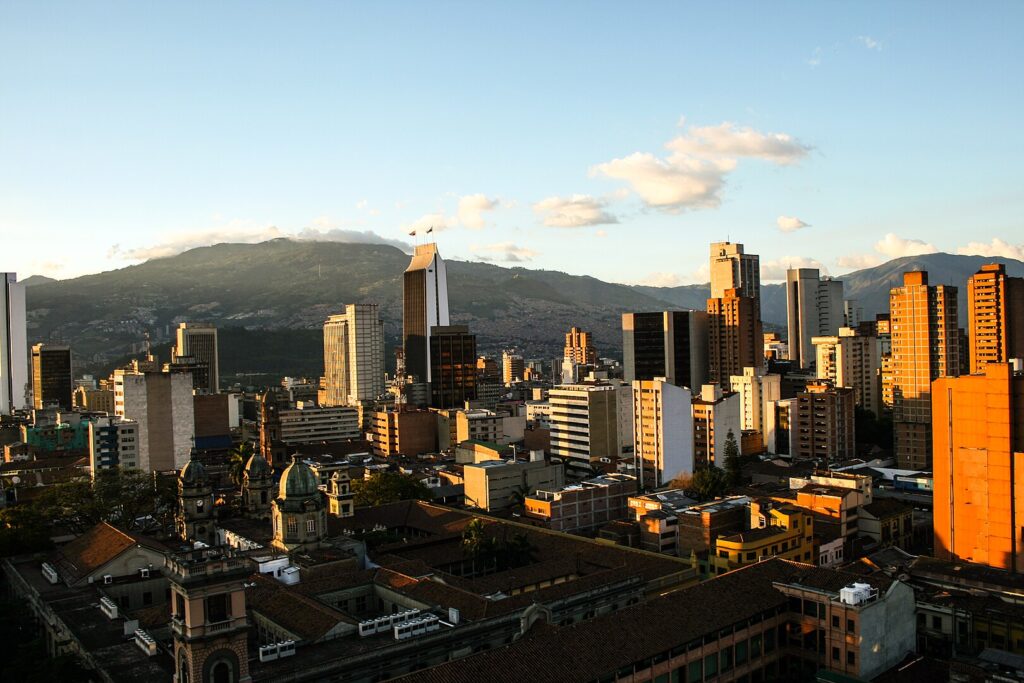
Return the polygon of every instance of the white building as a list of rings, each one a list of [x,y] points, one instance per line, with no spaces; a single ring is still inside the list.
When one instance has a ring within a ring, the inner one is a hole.
[[[837,335],[840,327],[845,326],[845,313],[842,281],[820,276],[818,269],[798,268],[787,270],[787,320],[789,357],[802,368],[810,367],[815,361],[812,338],[816,336]]]
[[[138,424],[138,470],[163,472],[180,469],[189,461],[195,435],[193,390],[191,372],[146,372],[119,368],[114,374],[114,393],[115,415],[133,420]]]
[[[661,487],[680,474],[692,474],[694,467],[693,417],[691,411],[692,394],[688,388],[679,387],[667,382],[663,377],[653,380],[639,380],[633,382],[633,416],[634,454],[637,476],[641,490]]]
[[[774,374],[765,374],[761,368],[749,368],[744,368],[744,375],[734,375],[730,377],[730,388],[739,395],[740,407],[740,426],[743,431],[759,431],[764,437],[764,420],[765,406],[768,402],[777,400],[781,398],[781,376]]]
[[[313,403],[297,402],[295,408],[280,410],[278,414],[280,423],[280,439],[287,444],[304,444],[326,442],[338,442],[361,438],[358,408],[348,406],[339,406],[321,407]]]
[[[815,347],[816,357],[816,373],[818,378],[831,380],[837,387],[853,387],[856,404],[879,415],[881,410],[881,367],[882,345],[878,337],[859,335],[855,329],[842,327],[837,336],[814,337],[812,341]]]
[[[551,454],[562,459],[571,467],[581,470],[585,470],[620,459],[626,451],[623,432],[623,409],[619,406],[625,401],[632,399],[625,394],[632,392],[629,385],[597,381],[570,385],[560,385],[549,391]],[[632,438],[630,434],[628,445],[632,446]],[[630,406],[630,431],[632,422]]]
[[[384,393],[384,335],[376,304],[348,304],[344,314],[330,316],[324,324],[324,404],[328,406],[356,405],[361,402],[375,400]]]
[[[93,478],[100,471],[110,469],[121,469],[126,470],[139,469],[139,427],[136,421],[115,416],[96,417],[89,421],[89,448],[90,468]]]
[[[17,282],[17,275],[13,273],[0,273],[0,414],[9,414],[14,410],[20,410],[29,408],[28,394],[29,390],[29,358],[28,354],[25,291],[24,285]]]

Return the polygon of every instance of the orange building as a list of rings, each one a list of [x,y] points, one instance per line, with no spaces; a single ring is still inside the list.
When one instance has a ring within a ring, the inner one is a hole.
[[[935,380],[932,390],[932,413],[935,426],[933,460],[934,488],[934,552],[939,559],[970,561],[1017,572],[1024,571],[1021,530],[1024,525],[1024,457],[1024,375],[1012,373],[1009,363],[989,363],[981,374]]]
[[[576,327],[572,327],[565,337],[564,360],[584,365],[592,365],[597,363],[598,354],[593,342],[591,334]]]
[[[1007,277],[1004,264],[986,264],[968,280],[968,326],[971,373],[979,373],[987,363],[1005,363],[1011,359],[1024,357],[1024,278]]]
[[[740,295],[740,289],[725,289],[723,297],[707,299],[708,327],[708,345],[710,380],[728,390],[731,376],[742,375],[745,367],[763,367],[764,345],[761,322],[758,316],[758,305],[754,299]]]
[[[957,295],[957,288],[943,285],[929,286],[927,271],[904,272],[903,286],[890,289],[890,317],[892,344],[891,374],[895,452],[899,468],[925,470],[931,467],[932,442],[930,393],[932,380],[941,377],[954,377],[960,374],[960,358]]]

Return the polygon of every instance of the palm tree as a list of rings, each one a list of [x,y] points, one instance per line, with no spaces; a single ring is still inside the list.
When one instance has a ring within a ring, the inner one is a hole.
[[[252,442],[243,442],[232,449],[229,453],[229,468],[231,481],[237,486],[241,488],[244,478],[245,468],[254,453],[254,446]]]
[[[469,555],[471,562],[471,572],[476,575],[478,560],[486,562],[494,553],[494,540],[488,537],[485,532],[485,526],[482,520],[474,517],[464,529],[462,537],[462,546],[465,554]]]

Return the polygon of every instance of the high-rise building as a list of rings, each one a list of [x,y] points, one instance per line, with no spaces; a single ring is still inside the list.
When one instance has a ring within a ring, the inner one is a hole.
[[[987,363],[980,374],[939,378],[932,385],[931,405],[935,428],[933,445],[934,505],[934,551],[937,558],[951,561],[979,563],[1016,573],[1024,572],[1024,549],[1020,529],[1024,514],[1024,468],[1018,466],[1024,458],[1024,377],[1005,363]]]
[[[1004,264],[989,264],[981,267],[979,271],[969,278],[967,290],[968,316],[968,327],[971,373],[981,373],[986,363],[1004,363],[1015,358],[1024,358],[1024,278],[1006,276]]]
[[[432,379],[430,383],[430,406],[434,408],[447,408],[464,407],[467,401],[476,400],[477,370],[477,359],[476,336],[470,333],[468,327],[463,325],[451,325],[444,327],[435,327],[431,329],[430,342],[430,362],[432,370]]]
[[[138,454],[139,442],[138,425],[135,421],[114,416],[91,419],[88,424],[89,436],[89,453],[91,473],[94,479],[98,471],[118,468],[128,470],[140,468]]]
[[[882,408],[882,394],[881,373],[882,361],[880,340],[874,335],[863,334],[861,329],[844,327],[839,330],[839,336],[815,337],[811,338],[816,352],[816,374],[819,379],[828,380],[840,387],[851,387],[854,391],[856,405],[870,411],[876,415],[880,415]]]
[[[376,400],[385,392],[384,377],[384,340],[383,323],[379,320],[377,304],[348,304],[343,314],[330,316],[324,323],[324,404],[328,406],[354,405]]]
[[[71,410],[73,404],[72,397],[74,386],[72,371],[72,350],[68,345],[47,344],[41,343],[33,346],[31,351],[32,363],[33,404],[36,409],[52,406],[56,406],[64,410]]]
[[[184,358],[192,358],[196,364],[205,365],[206,369],[205,373],[197,373],[193,380],[194,388],[209,393],[219,393],[219,355],[217,329],[214,325],[202,323],[182,322],[176,330],[176,342],[172,357],[172,363]]]
[[[766,401],[763,421],[765,432],[765,447],[770,454],[790,456],[796,451],[796,439],[798,435],[797,420],[797,406],[798,402],[796,398]]]
[[[708,314],[702,311],[665,311],[661,312],[627,313],[622,315],[624,367],[624,378],[626,382],[663,378],[676,386],[698,387],[707,381],[708,355]]]
[[[524,380],[525,372],[525,364],[522,356],[509,350],[505,350],[502,355],[502,375],[503,383],[507,385]]]
[[[133,368],[116,369],[114,376],[115,415],[135,421],[138,426],[138,468],[144,471],[163,472],[180,469],[189,461],[195,435],[193,388],[190,372],[175,372],[143,371]]]
[[[27,341],[27,331],[25,293],[25,286],[17,282],[16,273],[0,273],[0,414],[8,414],[15,410],[26,409],[29,405],[29,359]]]
[[[679,474],[688,475],[693,473],[694,461],[693,420],[691,410],[691,391],[687,388],[678,387],[661,379],[633,381],[633,408],[634,455],[636,462],[636,471],[640,489],[653,489],[663,486]]]
[[[591,333],[582,330],[576,327],[572,327],[565,337],[565,343],[563,360],[582,365],[593,365],[597,363],[598,354],[593,342]]]
[[[633,431],[621,424],[625,412],[619,408],[629,402],[630,428],[632,424],[632,388],[628,385],[618,385],[607,382],[586,382],[578,384],[557,386],[549,391],[551,409],[550,426],[551,454],[562,459],[571,468],[578,470],[598,469],[602,463],[612,463],[621,458],[625,451],[624,434]],[[632,435],[628,442],[632,446]]]
[[[725,291],[731,289],[739,289],[739,295],[753,299],[755,303],[756,316],[760,321],[760,283],[759,256],[754,254],[745,254],[742,244],[727,242],[719,242],[710,244],[710,264],[711,298],[721,298],[725,296]]]
[[[701,387],[701,395],[693,397],[691,405],[693,424],[695,466],[700,467],[713,465],[724,468],[725,449],[730,433],[739,448],[742,436],[740,417],[740,396],[734,392],[724,393],[718,384],[706,384]]]
[[[790,358],[802,368],[810,367],[815,361],[812,337],[817,336],[837,335],[840,327],[845,326],[845,319],[842,281],[820,276],[818,269],[798,268],[787,270],[787,308],[788,346]]]
[[[777,374],[765,374],[761,368],[745,367],[741,375],[734,375],[729,378],[729,389],[740,396],[740,418],[741,428],[743,432],[755,431],[761,433],[762,445],[767,447],[767,431],[765,427],[766,404],[781,399],[781,376]]]
[[[726,289],[722,297],[707,299],[708,354],[710,374],[709,381],[717,383],[728,389],[730,376],[743,374],[744,368],[750,367],[763,368],[763,336],[755,299],[739,295],[740,289]]]
[[[403,279],[403,343],[406,373],[413,376],[418,383],[431,382],[429,337],[431,328],[450,325],[446,267],[438,251],[436,242],[417,246]]]
[[[855,457],[854,390],[847,387],[836,387],[826,382],[809,383],[805,391],[798,392],[796,398],[797,404],[795,450],[792,454],[794,459],[816,460],[822,463],[833,463]]]
[[[925,470],[930,468],[932,451],[931,382],[940,377],[953,377],[960,374],[957,288],[943,285],[929,286],[927,273],[922,271],[904,272],[903,285],[890,290],[890,323],[892,343],[891,374],[895,450],[898,466],[905,469]]]

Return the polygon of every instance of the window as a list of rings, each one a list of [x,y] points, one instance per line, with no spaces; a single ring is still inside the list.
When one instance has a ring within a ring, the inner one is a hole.
[[[290,517],[287,521],[287,533],[290,535],[296,534],[298,526],[296,518]]]
[[[833,615],[832,618],[832,626],[835,630],[840,628],[840,619],[838,615]]]
[[[932,616],[932,627],[937,630],[941,630],[942,626],[942,620],[940,616]]]
[[[832,658],[833,660],[838,662],[840,659],[840,651],[838,647],[832,647]]]
[[[751,659],[755,659],[761,656],[762,642],[762,636],[758,634],[751,637],[750,642],[750,653]]]
[[[702,679],[703,675],[702,670],[702,662],[699,660],[692,662],[690,662],[687,668],[687,679],[688,683],[699,683]]]
[[[847,632],[852,633],[854,633],[856,629],[855,628],[855,621],[852,619],[847,619]]]
[[[227,621],[230,615],[229,606],[229,600],[230,596],[227,592],[215,595],[212,595],[206,598],[206,619],[208,623]]]
[[[142,597],[143,605],[152,605],[153,599],[152,591],[144,592]]]
[[[737,665],[741,665],[747,662],[748,656],[748,642],[744,640],[736,644],[735,649],[735,658]]]
[[[855,653],[852,651],[848,651],[847,654],[847,664],[851,666],[855,664]]]
[[[315,519],[308,519],[306,523],[306,529],[307,533],[316,533],[316,523]]]
[[[717,674],[718,670],[718,654],[712,654],[706,656],[704,659],[704,668],[705,676],[709,678]]]
[[[722,672],[730,671],[733,667],[733,648],[730,646],[720,650],[720,660]]]

